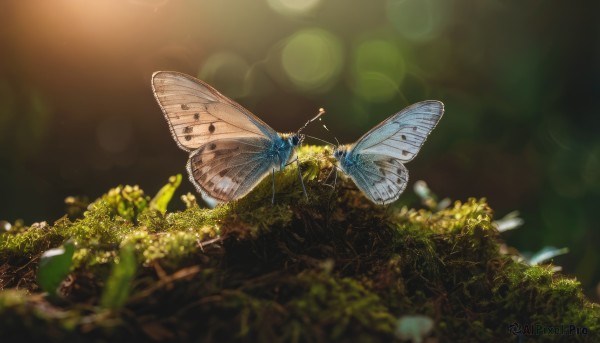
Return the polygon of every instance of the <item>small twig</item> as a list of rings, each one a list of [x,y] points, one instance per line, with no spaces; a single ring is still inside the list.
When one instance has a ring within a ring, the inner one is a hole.
[[[199,266],[191,266],[193,267],[184,268],[170,275],[166,275],[162,278],[155,284],[151,287],[142,291],[128,301],[135,302],[143,299],[149,296],[156,291],[166,286],[175,281],[189,277],[198,273],[202,270]]]
[[[222,238],[223,237],[219,236],[212,239],[204,241],[198,241],[198,244],[203,253],[204,253],[204,246],[210,245],[217,242],[222,240]]]

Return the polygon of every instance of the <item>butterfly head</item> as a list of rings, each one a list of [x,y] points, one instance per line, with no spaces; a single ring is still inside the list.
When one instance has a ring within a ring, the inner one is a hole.
[[[348,151],[348,146],[346,145],[340,145],[336,146],[333,152],[333,156],[339,161],[340,161],[346,158]]]
[[[288,134],[286,138],[288,142],[291,147],[295,148],[301,145],[305,137],[303,134],[296,133],[294,134]]]

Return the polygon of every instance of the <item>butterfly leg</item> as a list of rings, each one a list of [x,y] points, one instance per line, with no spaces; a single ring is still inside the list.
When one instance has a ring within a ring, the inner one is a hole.
[[[332,165],[332,170],[325,180],[327,180],[330,176],[331,172],[335,173],[334,174],[334,181],[333,185],[325,184],[328,186],[332,187],[332,191],[329,197],[329,202],[333,198],[335,194],[335,190],[337,179],[338,169],[336,165]]]
[[[329,178],[330,177],[332,172],[333,172],[333,168],[332,168],[325,178],[323,180],[323,184],[327,186],[331,186],[330,185],[326,183]]]
[[[334,175],[334,181],[333,188],[334,190],[336,185],[337,179],[338,170],[337,172],[337,166],[334,165],[333,168],[335,174]]]
[[[334,165],[332,165],[332,168],[328,174],[325,178],[323,182],[324,185],[330,187],[335,188],[336,183],[337,179],[337,167]],[[328,181],[332,173],[336,173],[334,175],[334,181],[333,185],[327,183],[327,179]]]
[[[275,193],[275,170],[276,169],[272,168],[272,205],[274,205]]]
[[[297,168],[300,181],[301,185],[302,185],[303,191],[306,198],[308,201],[308,198],[304,183],[303,182],[302,176],[298,159],[296,159]]]

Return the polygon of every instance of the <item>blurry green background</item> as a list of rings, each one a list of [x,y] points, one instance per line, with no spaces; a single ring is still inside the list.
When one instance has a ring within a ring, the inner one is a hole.
[[[509,244],[523,251],[536,251],[545,246],[568,247],[571,253],[554,259],[569,274],[578,277],[595,300],[600,276],[600,146],[598,100],[600,93],[600,29],[596,17],[600,9],[599,2],[467,0],[381,0],[375,1],[319,0],[192,1],[172,0],[58,0],[54,1],[4,0],[0,4],[0,220],[53,221],[64,213],[64,197],[71,195],[86,195],[93,199],[117,184],[138,184],[152,194],[172,175],[185,172],[186,154],[177,148],[151,92],[150,75],[156,70],[176,70],[200,77],[251,110],[278,131],[295,131],[322,106],[328,111],[324,119],[332,134],[315,125],[308,131],[327,140],[354,141],[374,125],[412,102],[436,98],[446,103],[446,114],[416,159],[409,164],[411,183],[402,201],[419,206],[411,187],[415,180],[424,179],[438,195],[455,199],[486,196],[499,217],[518,209],[525,220],[523,228],[503,234]],[[182,191],[193,191],[186,181]]]

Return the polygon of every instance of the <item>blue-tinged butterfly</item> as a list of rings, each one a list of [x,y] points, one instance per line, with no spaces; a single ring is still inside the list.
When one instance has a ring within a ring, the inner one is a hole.
[[[273,176],[273,200],[275,169],[283,170],[294,154],[294,149],[302,143],[304,136],[299,133],[306,125],[294,134],[282,134],[275,131],[252,113],[204,82],[185,74],[168,71],[157,71],[152,76],[152,85],[153,91],[169,125],[173,137],[180,148],[190,153],[187,168],[190,180],[199,192],[220,202],[228,202],[245,196],[270,172]]]
[[[408,172],[403,163],[409,162],[416,156],[427,137],[442,117],[444,110],[443,102],[432,100],[427,100],[411,105],[390,117],[373,128],[365,134],[353,145],[343,145],[335,148],[333,154],[338,162],[338,168],[351,177],[357,186],[371,201],[381,204],[387,204],[397,200],[407,186],[408,178]]]

